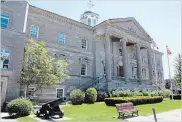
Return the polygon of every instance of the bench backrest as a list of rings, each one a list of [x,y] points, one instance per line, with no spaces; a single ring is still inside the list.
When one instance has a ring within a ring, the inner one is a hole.
[[[133,103],[131,102],[126,103],[116,104],[116,107],[117,111],[130,110],[134,109]]]

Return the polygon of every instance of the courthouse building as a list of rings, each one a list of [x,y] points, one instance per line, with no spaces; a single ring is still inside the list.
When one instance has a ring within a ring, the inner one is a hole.
[[[32,92],[36,86],[34,85],[29,88],[28,94],[32,95],[33,98],[40,101],[44,101],[56,99],[62,96],[67,96],[73,89],[78,88],[83,90],[90,87],[94,87],[100,90],[109,91],[117,89],[146,89],[155,90],[156,88],[160,89],[164,89],[164,79],[162,57],[163,53],[152,49],[151,47],[153,40],[142,27],[135,18],[131,17],[125,18],[120,18],[108,19],[98,24],[99,15],[91,11],[84,12],[80,17],[80,21],[76,21],[71,19],[37,7],[31,5],[25,1],[9,1],[2,3],[1,10],[1,96],[2,102],[10,100],[19,97],[24,91],[24,86],[20,85],[18,82],[20,78],[20,73],[22,69],[22,61],[26,42],[32,38],[39,42],[44,40],[51,56],[56,57],[62,57],[70,64],[68,68],[68,74],[70,78],[65,80],[60,83],[41,90],[33,94]],[[156,85],[156,80],[157,82],[157,88]]]

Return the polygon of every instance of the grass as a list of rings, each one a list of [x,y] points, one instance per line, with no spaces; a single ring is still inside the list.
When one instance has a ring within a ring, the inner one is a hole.
[[[22,117],[18,119],[18,122],[39,122],[39,121],[31,117],[27,116],[26,117]]]
[[[74,105],[69,106],[65,106],[62,108],[64,111],[66,117],[72,118],[72,120],[83,121],[120,121],[122,120],[118,120],[117,117],[118,113],[116,112],[116,108],[114,107],[106,106],[105,103],[101,103],[102,104],[79,105],[72,106]],[[138,108],[139,110],[139,115],[141,116],[145,116],[152,115],[152,108],[155,108],[157,114],[158,113],[159,113],[171,110],[182,108],[181,105],[181,100],[170,100],[164,99],[163,102],[154,104],[148,104],[135,106],[135,108]]]
[[[64,110],[65,116],[66,117],[72,118],[71,121],[67,120],[63,121],[65,122],[86,121],[119,121],[121,122],[123,120],[117,118],[118,113],[116,112],[116,108],[111,106],[106,106],[105,103],[94,103],[96,104],[84,105],[78,105],[72,106],[74,105],[68,106],[64,106],[62,109]],[[134,107],[139,109],[139,115],[142,116],[148,116],[153,114],[152,112],[152,108],[155,108],[157,114],[158,113],[159,113],[182,108],[181,105],[181,100],[174,100],[164,99],[163,102],[154,104],[150,104],[140,105]],[[38,121],[28,116],[26,117],[22,117],[18,119],[18,122],[38,122]],[[62,120],[59,122],[63,122]]]

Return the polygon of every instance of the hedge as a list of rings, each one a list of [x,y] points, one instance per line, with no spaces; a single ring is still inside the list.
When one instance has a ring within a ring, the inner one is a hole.
[[[175,94],[174,96],[173,94],[173,99],[177,100],[181,100],[181,94]],[[172,99],[172,95],[170,95],[170,99]]]
[[[163,97],[161,96],[149,97],[151,96],[137,96],[133,97],[117,97],[109,98],[105,98],[105,104],[108,106],[115,106],[115,104],[124,103],[131,102],[135,105],[145,104],[158,103],[163,101]]]
[[[163,96],[164,92],[165,91],[159,90],[157,95],[157,91],[153,90],[155,91],[147,90],[135,90],[137,91],[129,90],[113,90],[115,91],[111,91],[111,96],[114,97],[126,97],[141,96]]]

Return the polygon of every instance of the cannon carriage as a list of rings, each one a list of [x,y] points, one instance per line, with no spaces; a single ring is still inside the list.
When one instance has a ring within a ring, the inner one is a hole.
[[[66,98],[65,97],[61,97],[63,98],[60,98],[56,100],[43,104],[40,109],[36,112],[37,117],[45,116],[44,117],[45,119],[49,119],[51,117],[55,115],[59,115],[60,118],[63,118],[64,114],[63,110],[60,110],[59,105],[60,104],[64,102],[66,102]]]

